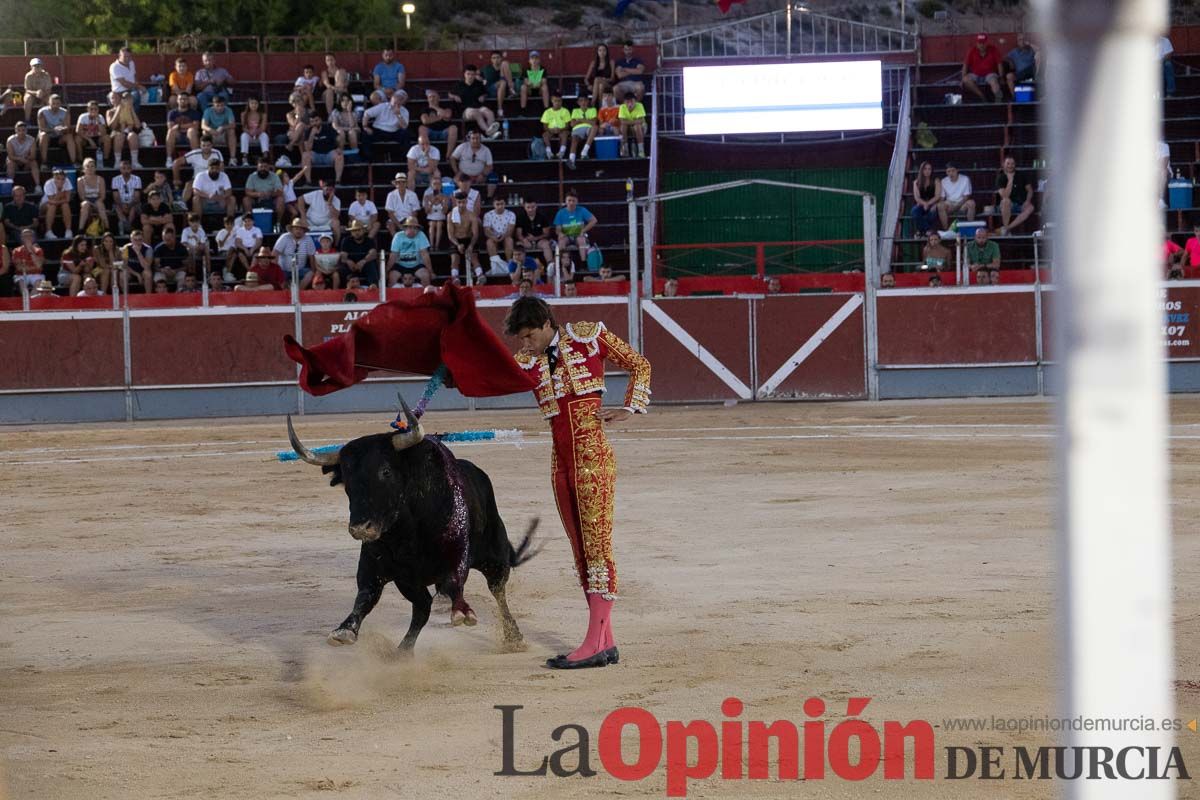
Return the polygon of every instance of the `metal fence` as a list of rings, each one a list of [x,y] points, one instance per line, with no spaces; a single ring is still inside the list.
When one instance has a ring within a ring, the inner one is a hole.
[[[702,30],[661,38],[659,44],[663,61],[694,59],[744,59],[840,55],[880,55],[890,53],[914,53],[919,39],[915,32],[838,18],[809,11],[802,5],[789,3],[786,8],[710,27]]]

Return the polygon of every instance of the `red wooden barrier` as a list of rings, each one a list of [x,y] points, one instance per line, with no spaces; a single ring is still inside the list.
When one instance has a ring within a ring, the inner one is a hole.
[[[1032,362],[1037,358],[1034,295],[1032,291],[1001,292],[968,290],[954,292],[946,291],[879,296],[878,303],[879,364],[886,365],[927,364],[982,364]]]

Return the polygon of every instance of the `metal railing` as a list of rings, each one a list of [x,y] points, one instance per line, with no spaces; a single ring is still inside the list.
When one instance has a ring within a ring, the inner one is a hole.
[[[802,5],[789,3],[786,8],[738,20],[721,23],[701,30],[660,38],[659,45],[663,61],[690,59],[744,59],[840,55],[878,55],[890,53],[915,53],[918,40],[915,32],[838,18],[809,11]]]

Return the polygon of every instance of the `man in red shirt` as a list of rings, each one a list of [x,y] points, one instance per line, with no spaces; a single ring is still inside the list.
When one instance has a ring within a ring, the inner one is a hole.
[[[1169,238],[1165,238],[1163,249],[1164,266],[1166,273],[1168,279],[1183,279],[1183,270],[1181,264],[1183,260],[1184,249]]]
[[[963,62],[962,81],[963,88],[981,100],[987,100],[980,86],[986,83],[991,90],[995,101],[999,102],[1003,99],[1000,78],[1002,60],[998,50],[988,42],[988,34],[978,33],[975,44],[968,52]]]
[[[1184,246],[1185,253],[1182,263],[1182,268],[1200,268],[1200,220],[1194,224],[1194,236],[1187,240]]]

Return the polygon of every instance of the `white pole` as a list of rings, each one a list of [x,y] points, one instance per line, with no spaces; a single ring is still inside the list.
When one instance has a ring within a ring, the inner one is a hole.
[[[867,375],[867,391],[869,400],[879,400],[878,377],[877,298],[876,290],[881,278],[879,266],[877,243],[877,226],[875,198],[871,195],[864,195],[862,199],[865,289],[864,319],[866,335]]]
[[[1154,718],[1157,731],[1069,731],[1067,745],[1120,748],[1157,746],[1160,771],[1174,739],[1160,721],[1174,716],[1171,599],[1172,579],[1167,487],[1165,374],[1160,291],[1163,218],[1157,207],[1160,185],[1154,150],[1161,131],[1160,69],[1155,50],[1156,38],[1166,29],[1167,0],[1037,0],[1048,37],[1048,101],[1042,104],[1050,129],[1050,163],[1053,170],[1057,277],[1055,333],[1062,361],[1063,393],[1059,405],[1059,552],[1065,657],[1063,709],[1069,719]],[[1173,780],[1116,780],[1067,781],[1068,796],[1087,800],[1136,797],[1142,800],[1175,798]]]
[[[637,202],[632,197],[628,200],[629,256],[629,265],[630,285],[628,305],[628,323],[629,343],[635,350],[640,350],[640,337],[638,333],[638,310],[639,306],[637,292],[638,246],[637,213]]]

